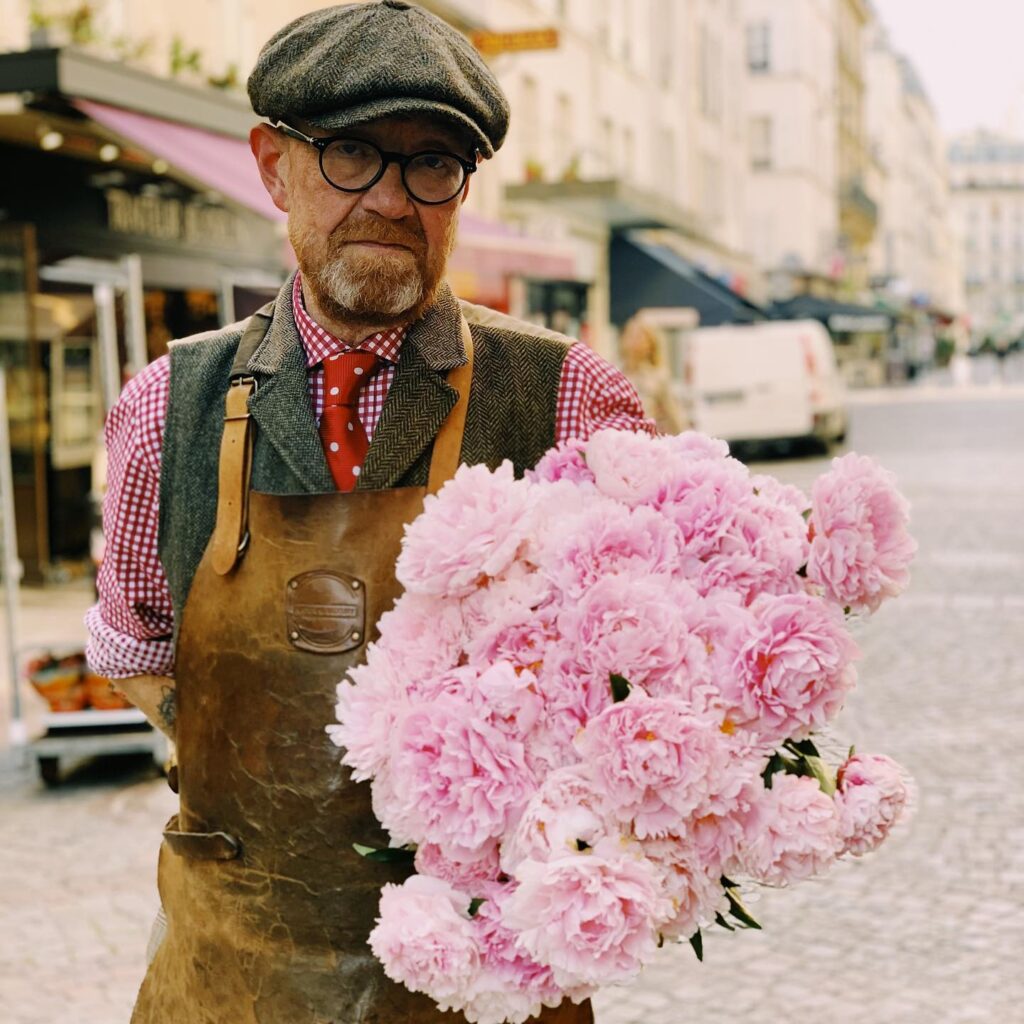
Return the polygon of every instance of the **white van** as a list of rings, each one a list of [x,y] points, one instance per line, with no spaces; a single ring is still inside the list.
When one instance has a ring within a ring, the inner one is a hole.
[[[646,308],[639,315],[662,331],[667,341],[673,382],[692,428],[731,441],[795,440],[814,439],[825,446],[845,438],[847,423],[845,390],[838,370],[831,337],[823,326],[815,320],[761,322],[756,324],[699,328],[692,309]]]
[[[814,423],[803,350],[793,334],[763,330],[759,324],[697,328],[679,339],[685,347],[682,359],[684,394],[691,423],[695,429],[731,442],[777,440],[806,437],[812,433]]]
[[[826,328],[818,320],[765,321],[755,326],[763,338],[775,337],[784,345],[798,344],[803,357],[812,418],[811,435],[826,447],[845,439],[848,426],[848,417],[845,385],[839,371],[832,339]]]

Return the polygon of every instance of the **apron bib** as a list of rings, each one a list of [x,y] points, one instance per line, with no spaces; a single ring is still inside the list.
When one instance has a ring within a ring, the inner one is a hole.
[[[463,1015],[439,1012],[433,1001],[387,979],[367,944],[383,883],[403,881],[410,870],[365,860],[351,845],[386,846],[386,837],[372,813],[369,783],[354,783],[324,728],[333,720],[337,683],[365,657],[365,646],[376,637],[376,623],[402,592],[393,574],[405,525],[420,513],[426,493],[437,490],[457,469],[472,369],[472,339],[462,323],[469,364],[452,372],[448,381],[460,391],[458,403],[436,437],[428,486],[325,494],[276,496],[249,491],[253,430],[246,404],[254,382],[233,372],[221,451],[217,524],[186,601],[176,652],[177,734],[180,812],[168,825],[160,855],[158,880],[168,931],[145,977],[132,1018],[133,1024],[458,1024]],[[591,1024],[591,1005],[565,1003],[538,1018],[545,1024]],[[236,372],[263,335],[241,342]]]

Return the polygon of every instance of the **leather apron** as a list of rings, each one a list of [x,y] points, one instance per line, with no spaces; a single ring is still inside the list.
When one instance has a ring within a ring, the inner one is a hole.
[[[426,493],[437,490],[457,469],[472,372],[472,338],[463,319],[463,338],[469,361],[448,375],[460,398],[436,437],[427,487],[279,496],[250,491],[253,428],[247,402],[256,382],[244,374],[247,361],[267,330],[266,319],[255,316],[240,344],[228,392],[220,461],[217,524],[189,591],[176,648],[177,736],[180,813],[169,823],[159,855],[159,890],[167,918],[167,934],[147,972],[132,1018],[133,1024],[456,1024],[463,1016],[439,1011],[431,1000],[389,980],[367,944],[383,883],[402,881],[410,869],[363,859],[351,845],[385,846],[387,838],[372,813],[369,783],[353,783],[324,727],[334,720],[337,682],[364,657],[378,620],[401,593],[393,572],[405,525],[420,513]],[[565,1003],[540,1015],[544,1024],[592,1024],[591,1005]]]

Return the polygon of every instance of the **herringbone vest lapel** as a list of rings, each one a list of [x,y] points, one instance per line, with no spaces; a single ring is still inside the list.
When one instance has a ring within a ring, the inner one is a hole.
[[[403,343],[397,367],[359,479],[358,489],[381,489],[397,486],[431,443],[457,399],[457,394],[444,379],[448,371],[465,363],[466,357],[461,338],[459,303],[445,285],[436,302],[422,319],[412,326]]]
[[[296,481],[304,491],[314,493],[334,491],[334,483],[327,465],[308,394],[308,372],[304,353],[294,318],[290,280],[279,293],[269,331],[247,365],[257,380],[257,391],[250,400],[250,411],[258,426],[253,471],[253,485],[256,489],[277,493],[295,489]]]

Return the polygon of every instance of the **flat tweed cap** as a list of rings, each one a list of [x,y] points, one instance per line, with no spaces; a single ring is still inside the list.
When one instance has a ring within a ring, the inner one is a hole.
[[[303,15],[277,32],[264,46],[246,85],[254,112],[271,120],[299,118],[321,129],[337,132],[383,116],[431,114],[469,131],[483,157],[491,157],[506,138],[510,108],[498,82],[467,39],[447,23],[422,8],[400,0],[381,0],[375,2],[334,6]]]

